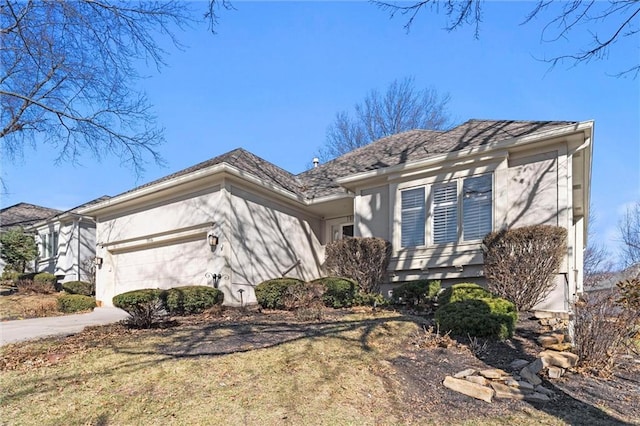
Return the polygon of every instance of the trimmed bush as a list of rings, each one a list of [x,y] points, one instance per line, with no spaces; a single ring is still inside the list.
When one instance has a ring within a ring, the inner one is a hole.
[[[33,280],[34,282],[39,283],[49,283],[55,286],[57,279],[55,275],[47,272],[41,272],[43,273],[38,273],[34,275]]]
[[[206,286],[186,286],[169,289],[162,295],[167,311],[173,315],[183,315],[194,314],[203,312],[207,309],[219,304],[222,304],[224,295],[223,292],[215,288]]]
[[[442,333],[450,331],[454,336],[487,337],[501,339],[506,339],[512,337],[518,317],[515,305],[507,300],[500,298],[480,298],[476,299],[466,299],[448,303],[438,309],[434,315]]]
[[[458,302],[464,300],[474,299],[493,298],[496,296],[476,283],[460,283],[447,288],[438,296],[438,302],[440,306],[450,303]]]
[[[89,296],[77,294],[62,294],[57,299],[58,310],[65,313],[71,313],[88,310],[92,310],[96,307],[96,303],[95,298]]]
[[[381,293],[366,293],[358,292],[354,299],[353,306],[364,306],[379,307],[388,305],[388,301]]]
[[[94,288],[92,284],[84,281],[72,281],[68,282],[62,283],[62,289],[66,292],[70,294],[82,295],[87,296],[92,296],[94,293]]]
[[[288,287],[297,284],[304,282],[295,278],[277,278],[262,282],[255,287],[255,293],[257,301],[263,309],[285,309],[285,302],[284,298]]]
[[[312,281],[312,283],[317,283],[322,285],[326,288],[322,298],[325,306],[333,308],[338,308],[351,307],[357,292],[358,286],[356,282],[351,279],[342,277],[323,277]]]
[[[18,280],[22,274],[16,271],[9,270],[5,270],[2,272],[1,279],[3,281],[9,281],[14,282]]]
[[[332,275],[351,278],[358,283],[360,292],[365,293],[379,293],[380,284],[384,281],[391,253],[391,243],[380,238],[347,238],[326,244],[326,268]]]
[[[149,328],[164,317],[165,312],[163,300],[163,295],[164,291],[159,289],[144,289],[140,290],[136,290],[120,294],[113,297],[113,305],[124,310],[130,315],[129,324],[135,327],[142,328]]]
[[[397,287],[393,289],[392,297],[393,303],[400,303],[410,305],[418,305],[434,299],[442,287],[440,281],[417,280],[402,283]]]
[[[484,273],[487,280],[489,290],[498,295],[514,302],[519,311],[525,311],[530,310],[536,305],[544,300],[554,287],[554,274],[558,269],[567,249],[567,230],[561,227],[545,225],[537,225],[512,229],[488,234],[483,241],[484,263]]]

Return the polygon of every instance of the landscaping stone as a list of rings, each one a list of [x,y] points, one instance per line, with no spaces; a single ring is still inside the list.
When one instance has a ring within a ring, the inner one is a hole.
[[[555,392],[549,389],[548,389],[541,385],[537,385],[539,386],[535,386],[534,391],[538,393],[544,394],[550,397],[554,396],[555,394]]]
[[[527,391],[532,392],[534,391],[534,385],[533,385],[527,381],[517,381],[518,386],[522,391],[527,392]]]
[[[498,382],[491,382],[490,384],[495,392],[495,397],[503,399],[516,399],[520,400],[525,398],[525,393],[518,388],[512,387],[502,384]]]
[[[489,379],[499,379],[503,377],[508,375],[504,370],[498,369],[488,369],[479,371],[480,375]]]
[[[530,372],[534,374],[538,374],[544,367],[544,365],[543,361],[539,358],[538,357],[535,361],[528,365],[528,367],[527,367]]]
[[[514,370],[519,370],[528,365],[529,365],[529,361],[522,359],[517,359],[513,361],[512,361],[510,365],[510,368]]]
[[[549,378],[553,379],[557,379],[561,378],[564,373],[565,370],[563,368],[551,366],[550,368],[549,366],[547,373]]]
[[[473,375],[476,371],[475,369],[466,369],[457,373],[452,377],[456,378],[465,378],[465,377]]]
[[[550,350],[547,350],[540,352],[539,356],[542,360],[546,367],[553,366],[564,368],[571,368],[575,367],[578,361],[579,357],[571,352],[558,352]]]
[[[566,342],[562,343],[558,343],[546,346],[545,348],[560,352],[565,351],[566,351],[572,348],[574,346],[570,343]]]
[[[520,376],[524,379],[530,383],[535,386],[540,384],[543,382],[542,381],[536,374],[531,372],[532,371],[527,368],[529,367],[524,367],[520,372]]]
[[[455,391],[474,398],[488,402],[492,402],[492,399],[495,393],[493,389],[462,379],[457,379],[450,376],[446,376],[443,385],[448,388]]]
[[[535,393],[527,394],[525,395],[524,399],[528,401],[546,402],[550,401],[550,397],[542,393],[541,393],[533,392]]]
[[[465,377],[465,379],[471,382],[485,386],[488,385],[489,381],[489,380],[482,376],[472,375],[473,376],[469,376]]]

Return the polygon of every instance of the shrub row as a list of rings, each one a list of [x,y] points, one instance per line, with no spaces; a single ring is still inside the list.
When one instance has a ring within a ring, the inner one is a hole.
[[[62,289],[69,294],[78,295],[90,296],[94,295],[94,287],[91,283],[83,281],[70,281],[62,284]]]
[[[295,310],[305,307],[316,307],[320,304],[326,307],[337,308],[356,306],[374,305],[379,306],[383,305],[387,302],[382,295],[378,294],[361,292],[357,283],[352,279],[340,277],[322,277],[307,283],[296,278],[278,278],[262,282],[255,287],[255,293],[257,301],[262,308],[269,309]]]
[[[393,290],[392,299],[395,304],[418,305],[434,300],[441,289],[441,285],[440,281],[418,280],[402,283]]]
[[[160,320],[167,314],[180,315],[200,313],[209,308],[222,303],[224,295],[220,290],[205,286],[184,286],[167,290],[155,289],[144,289],[131,291],[117,295],[113,299],[114,306],[123,309],[132,317],[128,320],[132,326],[140,328],[148,328]]]
[[[58,310],[65,313],[72,313],[80,311],[91,310],[96,307],[96,303],[95,298],[86,295],[76,294],[62,294],[57,299]]]
[[[435,317],[441,331],[450,332],[454,335],[476,337],[487,337],[501,339],[506,339],[512,337],[518,317],[517,310],[512,302],[494,295],[478,285],[469,283],[454,285],[446,289],[438,299],[440,306],[436,312]]]

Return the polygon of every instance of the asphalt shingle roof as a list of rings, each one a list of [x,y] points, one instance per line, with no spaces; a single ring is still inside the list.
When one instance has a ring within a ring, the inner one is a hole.
[[[0,210],[0,227],[7,228],[18,226],[26,227],[45,219],[62,212],[59,210],[22,202],[11,206],[10,206]]]
[[[245,173],[255,176],[270,184],[307,199],[346,193],[334,180],[353,174],[425,159],[439,154],[448,153],[495,143],[509,139],[546,131],[577,123],[566,121],[521,121],[499,120],[470,120],[447,131],[413,130],[385,137],[319,166],[299,174],[295,175],[243,149],[239,148],[135,188],[124,193],[125,194],[219,164],[226,163]]]

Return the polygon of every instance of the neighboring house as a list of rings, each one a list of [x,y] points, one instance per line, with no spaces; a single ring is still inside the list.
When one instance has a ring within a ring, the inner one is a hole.
[[[130,290],[144,288],[164,288],[192,284],[216,285],[224,291],[226,305],[255,302],[253,287],[263,280],[285,275],[309,280],[324,274],[324,245],[345,235],[382,237],[392,243],[393,251],[384,291],[385,295],[399,282],[421,278],[443,280],[444,285],[464,280],[483,283],[481,240],[489,231],[534,224],[563,225],[568,231],[568,251],[560,269],[555,290],[538,309],[566,312],[575,296],[582,291],[582,269],[590,191],[593,122],[546,122],[471,120],[448,131],[414,130],[386,137],[296,176],[240,148],[78,211],[96,218],[98,247],[97,300],[109,306],[114,295]]]
[[[63,282],[80,280],[87,281],[91,279],[91,263],[95,257],[96,235],[95,221],[89,216],[78,214],[78,210],[108,200],[109,196],[105,196],[81,205],[70,210],[58,213],[32,224],[27,230],[34,233],[39,252],[35,265],[36,272],[48,272],[58,276],[58,281]]]
[[[2,209],[0,212],[0,232],[17,227],[25,228],[37,222],[60,212],[59,210],[49,208],[22,202]],[[0,275],[4,269],[5,264],[0,258]]]

